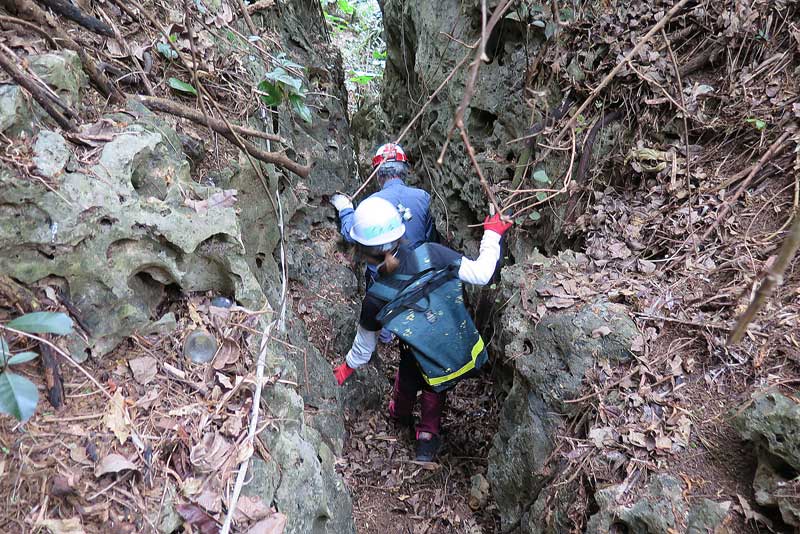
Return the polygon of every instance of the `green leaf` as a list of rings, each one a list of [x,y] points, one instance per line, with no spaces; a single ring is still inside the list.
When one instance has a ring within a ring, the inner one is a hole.
[[[4,364],[8,356],[10,356],[10,350],[5,338],[0,336],[0,364]]]
[[[257,87],[261,92],[266,93],[259,95],[262,101],[268,106],[278,106],[283,100],[283,94],[276,84],[274,84],[266,80],[261,81]]]
[[[344,19],[340,17],[330,14],[326,12],[325,15],[325,19],[329,22],[337,29],[341,31],[347,29],[349,23]]]
[[[66,335],[72,333],[72,321],[70,317],[61,312],[34,312],[20,316],[7,324],[8,327],[25,332],[38,334],[43,333],[49,333],[61,335]]]
[[[29,352],[16,353],[8,360],[7,365],[15,365],[27,362],[35,359],[39,355],[35,352]]]
[[[169,37],[169,41],[173,43],[176,43],[178,38],[177,34],[170,34]]]
[[[355,12],[355,7],[347,0],[338,0],[337,3],[338,6],[341,11],[346,14],[351,15]]]
[[[383,60],[387,59],[388,53],[386,50],[381,51],[377,50],[373,50],[372,54],[373,58],[379,60]]]
[[[278,67],[266,74],[265,78],[270,81],[280,83],[288,87],[293,89],[295,93],[301,91],[302,80],[299,79],[292,76],[282,67]]]
[[[356,74],[348,80],[352,82],[361,85],[366,85],[370,83],[374,79],[381,76],[380,74],[376,73],[364,72],[358,71],[353,73]]]
[[[305,104],[303,97],[296,95],[289,95],[288,99],[291,107],[294,112],[306,122],[310,124],[312,121],[311,111],[309,107]]]
[[[529,214],[529,218],[533,221],[537,221],[541,219],[541,214],[536,210],[534,210]]]
[[[177,59],[178,55],[176,51],[171,48],[169,44],[165,43],[158,43],[156,46],[157,51],[166,58],[171,60],[172,59]]]
[[[34,414],[38,400],[38,392],[36,386],[25,377],[9,372],[2,372],[0,375],[0,412],[11,415],[21,421],[26,421]]]
[[[542,191],[540,191],[536,193],[536,197],[539,201],[543,201],[547,199],[548,197],[547,193]]]
[[[188,93],[197,96],[198,94],[197,90],[190,84],[173,77],[168,79],[168,83],[170,87],[181,92]]]
[[[749,118],[745,120],[747,122],[754,125],[754,126],[758,131],[762,131],[766,126],[767,125],[765,121],[761,119],[753,118]]]
[[[533,174],[533,177],[536,181],[548,184],[550,183],[550,179],[547,174],[543,169],[538,169],[540,170],[536,170]]]

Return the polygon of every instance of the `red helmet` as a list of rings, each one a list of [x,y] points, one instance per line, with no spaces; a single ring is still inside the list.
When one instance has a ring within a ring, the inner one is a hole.
[[[381,146],[377,151],[372,160],[372,166],[374,168],[383,163],[392,161],[401,162],[408,164],[408,159],[404,151],[399,145],[392,143],[388,143]]]

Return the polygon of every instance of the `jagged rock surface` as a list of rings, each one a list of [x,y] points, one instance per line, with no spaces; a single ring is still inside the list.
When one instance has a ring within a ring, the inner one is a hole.
[[[0,269],[20,281],[61,286],[90,329],[88,345],[75,335],[70,342],[70,353],[79,358],[105,355],[130,333],[169,329],[175,317],[158,318],[158,310],[169,291],[208,292],[229,296],[245,306],[267,311],[264,322],[281,311],[281,248],[280,221],[297,232],[283,237],[307,244],[314,229],[333,228],[335,213],[325,202],[331,193],[352,187],[356,173],[347,120],[341,63],[331,45],[315,41],[325,34],[318,2],[297,0],[282,4],[280,16],[269,9],[254,18],[283,37],[289,56],[305,65],[309,86],[315,88],[313,124],[307,125],[289,113],[279,113],[274,122],[253,118],[250,126],[280,132],[290,141],[287,156],[314,164],[306,181],[266,165],[264,184],[245,157],[199,184],[191,180],[191,170],[204,151],[192,151],[192,162],[183,151],[185,137],[140,106],[130,103],[126,113],[106,117],[97,126],[112,141],[100,144],[98,161],[88,165],[76,159],[70,144],[58,133],[40,129],[39,112],[16,86],[4,86],[0,95],[0,129],[5,135],[17,136],[22,148],[30,151],[38,172],[50,187],[5,165],[0,170]],[[289,517],[285,533],[355,533],[349,492],[334,469],[335,454],[341,454],[345,431],[337,387],[329,364],[309,342],[301,320],[286,310],[287,337],[294,350],[277,344],[269,354],[265,374],[285,380],[265,387],[263,402],[273,422],[260,436],[270,452],[269,460],[255,460],[245,493],[256,494]],[[60,63],[46,56],[41,72],[35,69],[69,104],[78,106],[86,81],[72,54],[64,52]],[[186,201],[200,201],[236,188],[238,200],[195,210]],[[256,84],[263,76],[265,67],[253,56],[248,67]],[[168,531],[176,516],[166,510],[159,523]],[[258,354],[258,339],[251,339],[251,353]],[[304,273],[297,271],[298,282],[305,282]]]
[[[800,504],[797,498],[799,488],[797,478],[800,473],[800,437],[797,430],[800,426],[800,404],[778,392],[755,395],[748,406],[733,420],[743,439],[751,442],[755,445],[758,465],[753,483],[756,501],[759,505],[778,509],[782,519],[785,523],[796,527],[800,526]]]
[[[596,364],[621,362],[629,359],[631,342],[638,332],[622,306],[602,301],[581,308],[562,311],[551,310],[536,324],[529,313],[540,304],[534,288],[545,286],[559,269],[561,262],[576,262],[574,255],[564,254],[557,261],[534,255],[530,262],[504,268],[499,301],[506,302],[497,342],[498,351],[504,353],[513,372],[509,391],[501,413],[500,427],[489,455],[489,478],[504,524],[510,524],[521,520],[523,525],[538,523],[545,518],[533,508],[539,493],[550,478],[544,473],[545,464],[553,451],[556,434],[563,431],[566,416],[574,409],[574,405],[564,404],[564,400],[579,396],[586,371]],[[610,334],[603,337],[593,336],[593,332],[602,327],[610,329]],[[538,532],[532,525],[527,532]]]

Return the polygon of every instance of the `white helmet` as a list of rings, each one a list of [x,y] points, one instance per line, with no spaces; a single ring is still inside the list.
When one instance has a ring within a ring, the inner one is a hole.
[[[395,207],[388,201],[380,197],[372,196],[361,202],[356,209],[354,215],[354,223],[349,233],[351,238],[362,246],[369,247],[378,247],[393,244],[405,235],[405,226],[400,215]]]

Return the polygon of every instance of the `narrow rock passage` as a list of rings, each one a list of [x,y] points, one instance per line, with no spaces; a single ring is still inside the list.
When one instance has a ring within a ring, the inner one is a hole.
[[[414,461],[414,440],[408,428],[397,428],[388,418],[387,405],[399,358],[398,341],[386,345],[380,344],[369,365],[357,371],[344,386],[347,437],[343,455],[337,466],[352,493],[356,528],[359,533],[477,533],[499,531],[499,519],[489,494],[486,479],[488,453],[497,424],[500,403],[494,388],[493,370],[490,364],[479,378],[462,381],[449,393],[443,423],[443,447],[437,464],[425,464]],[[315,294],[301,285],[293,285],[291,293],[295,309],[299,309],[309,334],[309,340],[335,365],[341,363],[344,355],[333,352],[335,332],[331,323],[316,307],[321,302],[356,302],[357,311],[360,295],[347,295],[341,286],[332,283],[324,294]],[[355,324],[357,315],[345,319]]]

